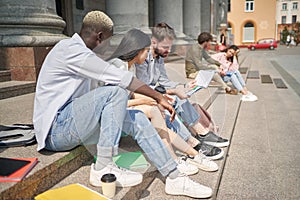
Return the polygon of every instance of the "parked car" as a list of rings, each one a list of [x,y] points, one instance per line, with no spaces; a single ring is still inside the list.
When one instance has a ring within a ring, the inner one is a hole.
[[[267,48],[271,50],[275,50],[273,49],[277,48],[277,43],[275,39],[271,38],[263,38],[265,39],[261,39],[256,42],[256,43],[248,45],[248,49],[252,50],[259,49],[267,49]]]

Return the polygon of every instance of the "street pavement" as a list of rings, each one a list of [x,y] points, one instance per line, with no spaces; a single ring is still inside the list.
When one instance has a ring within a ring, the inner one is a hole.
[[[247,87],[260,99],[256,102],[243,102],[241,103],[226,161],[216,199],[221,200],[244,199],[264,199],[293,200],[300,199],[300,156],[297,150],[300,145],[300,95],[297,90],[300,85],[300,47],[288,48],[281,46],[274,51],[266,50],[258,50],[253,52],[243,49],[242,54],[247,54],[244,65],[250,66],[250,70],[257,70],[261,74],[265,74],[269,75],[273,78],[282,78],[289,89],[277,89],[274,84],[261,83],[261,79],[247,79]]]

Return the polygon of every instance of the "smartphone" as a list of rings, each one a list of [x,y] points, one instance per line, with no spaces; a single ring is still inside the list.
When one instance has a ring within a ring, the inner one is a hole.
[[[202,88],[201,86],[196,86],[194,87],[189,91],[185,94],[190,97],[190,96]]]

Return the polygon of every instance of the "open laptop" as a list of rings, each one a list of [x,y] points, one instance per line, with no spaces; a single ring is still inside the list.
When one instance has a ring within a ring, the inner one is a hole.
[[[190,96],[199,90],[203,88],[207,88],[212,79],[215,72],[215,70],[200,70],[197,75],[195,79],[196,81],[196,86],[187,92],[187,96]]]

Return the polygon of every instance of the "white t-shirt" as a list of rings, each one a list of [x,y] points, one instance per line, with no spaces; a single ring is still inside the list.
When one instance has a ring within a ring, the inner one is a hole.
[[[90,91],[91,81],[101,81],[112,84],[118,85],[123,88],[126,88],[131,82],[133,77],[133,73],[122,70],[106,62],[101,59],[87,47],[81,38],[78,34],[74,34],[72,38],[62,40],[54,46],[47,56],[42,66],[39,76],[36,88],[36,93],[34,103],[33,121],[36,133],[36,137],[38,144],[37,150],[42,150],[45,146],[45,141],[53,121],[59,109],[67,102],[81,96]]]

